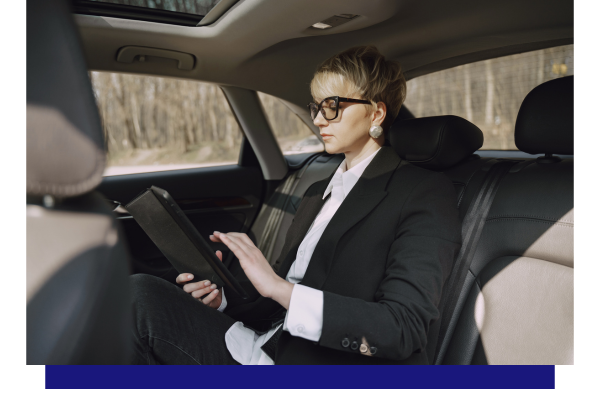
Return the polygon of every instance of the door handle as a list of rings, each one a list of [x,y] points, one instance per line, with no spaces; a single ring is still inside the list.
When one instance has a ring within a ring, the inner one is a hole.
[[[110,200],[106,199],[113,212],[120,214],[129,215],[129,212],[124,208],[120,202],[114,200]]]

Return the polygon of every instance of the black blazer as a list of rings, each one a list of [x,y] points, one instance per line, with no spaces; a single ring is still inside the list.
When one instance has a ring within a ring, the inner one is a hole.
[[[316,343],[283,332],[277,344],[276,364],[428,364],[425,348],[429,326],[439,317],[437,306],[440,301],[442,286],[448,276],[461,243],[461,236],[455,192],[449,179],[440,173],[429,171],[403,162],[391,147],[383,147],[371,162],[329,223],[315,249],[301,284],[324,291],[323,327],[320,341]],[[324,203],[322,197],[331,177],[311,185],[305,194],[290,227],[279,259],[274,267],[284,279],[294,261],[300,244]],[[228,297],[229,304],[226,313],[259,331],[265,331],[280,320],[286,311],[275,301],[261,297],[244,304]],[[360,344],[366,344],[369,355],[361,353]]]

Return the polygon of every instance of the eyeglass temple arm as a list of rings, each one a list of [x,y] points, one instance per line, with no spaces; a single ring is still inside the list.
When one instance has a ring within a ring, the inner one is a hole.
[[[371,102],[367,100],[352,99],[348,98],[338,97],[339,101],[349,102],[367,104],[371,104]]]

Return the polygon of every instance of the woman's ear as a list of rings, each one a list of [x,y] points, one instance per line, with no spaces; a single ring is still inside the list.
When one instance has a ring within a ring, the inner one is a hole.
[[[387,108],[385,104],[386,103],[380,102],[377,103],[377,108],[373,114],[372,125],[377,125],[381,126],[382,125],[385,118],[387,112]]]

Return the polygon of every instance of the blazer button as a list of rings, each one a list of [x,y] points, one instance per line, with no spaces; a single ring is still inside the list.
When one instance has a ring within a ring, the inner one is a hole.
[[[373,346],[373,347],[370,348],[370,351],[372,355],[375,355],[377,351],[377,348]]]
[[[368,349],[367,345],[363,344],[361,344],[360,347],[360,352],[363,353],[367,353]]]
[[[355,341],[353,341],[351,345],[351,349],[353,350],[357,350],[359,346],[357,342]]]
[[[348,338],[344,338],[342,341],[341,345],[345,348],[347,348],[350,344],[349,340]]]

